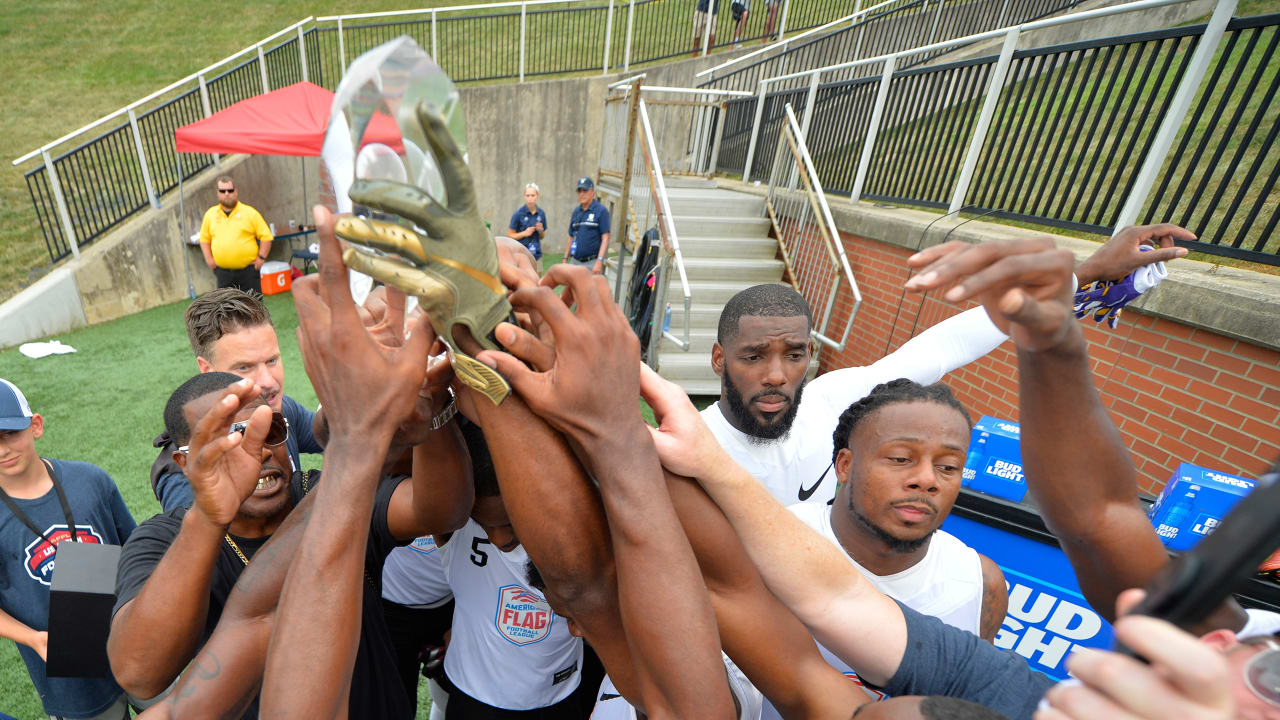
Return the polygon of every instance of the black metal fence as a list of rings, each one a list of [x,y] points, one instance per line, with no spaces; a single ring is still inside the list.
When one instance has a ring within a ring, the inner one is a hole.
[[[964,201],[967,210],[1099,234],[1112,231],[1205,27],[1199,25],[1015,52]],[[1273,235],[1280,218],[1280,106],[1275,95],[1280,88],[1280,15],[1233,19],[1139,217],[1140,222],[1172,221],[1190,228],[1200,240],[1188,246],[1198,251],[1280,266],[1280,239]],[[944,208],[951,200],[997,58],[993,56],[893,73],[862,189],[864,198]],[[880,75],[823,84],[815,96],[807,142],[826,192],[852,192],[880,79]],[[791,88],[767,95],[751,179],[767,178],[784,102],[803,109],[808,89]],[[740,103],[727,124],[718,171],[742,172],[749,133],[755,110],[755,98]]]
[[[698,86],[725,89],[755,91],[761,79],[888,54],[1030,21],[1073,8],[1081,0],[899,0],[866,14],[857,22],[793,44],[766,57],[733,65],[712,73]],[[861,66],[827,79],[834,81],[860,77],[879,72],[874,66]],[[916,55],[909,59],[911,65],[923,64],[952,49]]]

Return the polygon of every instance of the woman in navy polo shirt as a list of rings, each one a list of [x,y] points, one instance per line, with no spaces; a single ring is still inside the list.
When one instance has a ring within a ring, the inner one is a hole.
[[[524,195],[525,204],[519,207],[512,216],[509,225],[507,236],[520,242],[530,250],[536,259],[540,261],[542,256],[541,245],[541,240],[547,225],[546,213],[536,205],[540,194],[538,186],[532,182],[525,186]]]

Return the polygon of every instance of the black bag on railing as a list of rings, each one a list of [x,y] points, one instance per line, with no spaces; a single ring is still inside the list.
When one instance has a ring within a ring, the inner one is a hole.
[[[642,236],[634,254],[633,263],[633,273],[627,294],[626,309],[628,319],[631,327],[641,342],[642,359],[646,357],[654,314],[655,293],[660,249],[660,237],[656,227],[646,231]]]

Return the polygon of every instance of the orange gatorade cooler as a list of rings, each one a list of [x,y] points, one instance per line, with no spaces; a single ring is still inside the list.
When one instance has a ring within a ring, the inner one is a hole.
[[[260,271],[261,281],[261,289],[264,296],[287,292],[291,290],[292,276],[289,264],[281,261],[273,261],[264,263]]]

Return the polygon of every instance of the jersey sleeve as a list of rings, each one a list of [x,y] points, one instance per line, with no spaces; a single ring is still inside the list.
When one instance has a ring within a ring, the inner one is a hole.
[[[883,689],[891,696],[948,696],[980,704],[1011,718],[1031,717],[1044,694],[1055,682],[1032,669],[1024,659],[1011,651],[998,649],[973,634],[945,624],[936,618],[924,615],[899,602],[906,622],[907,636],[906,649],[898,669]]]
[[[515,231],[519,231],[520,229],[518,225],[519,210],[517,209],[512,215],[509,224],[509,229]]]
[[[379,564],[396,547],[409,544],[413,540],[401,541],[392,535],[388,521],[389,508],[394,492],[402,482],[412,481],[409,476],[401,475],[389,475],[382,478],[378,487],[375,492],[373,511],[370,528],[370,542],[379,560]]]
[[[324,447],[319,442],[314,433],[314,420],[316,413],[309,410],[287,395],[282,398],[282,407],[290,425],[289,431],[296,436],[299,453],[319,454],[324,452]]]
[[[806,392],[826,398],[833,408],[841,411],[851,403],[866,396],[879,384],[904,377],[923,385],[935,384],[946,374],[987,354],[1008,338],[991,321],[983,308],[977,306],[932,326],[871,366],[846,368],[829,372],[813,380]]]
[[[137,596],[180,531],[185,510],[179,510],[154,516],[135,528],[122,550],[117,573],[116,586],[116,601],[112,613],[113,617],[121,608]]]
[[[611,232],[611,217],[608,209],[601,205],[600,226],[600,231],[601,235],[608,234]]]

